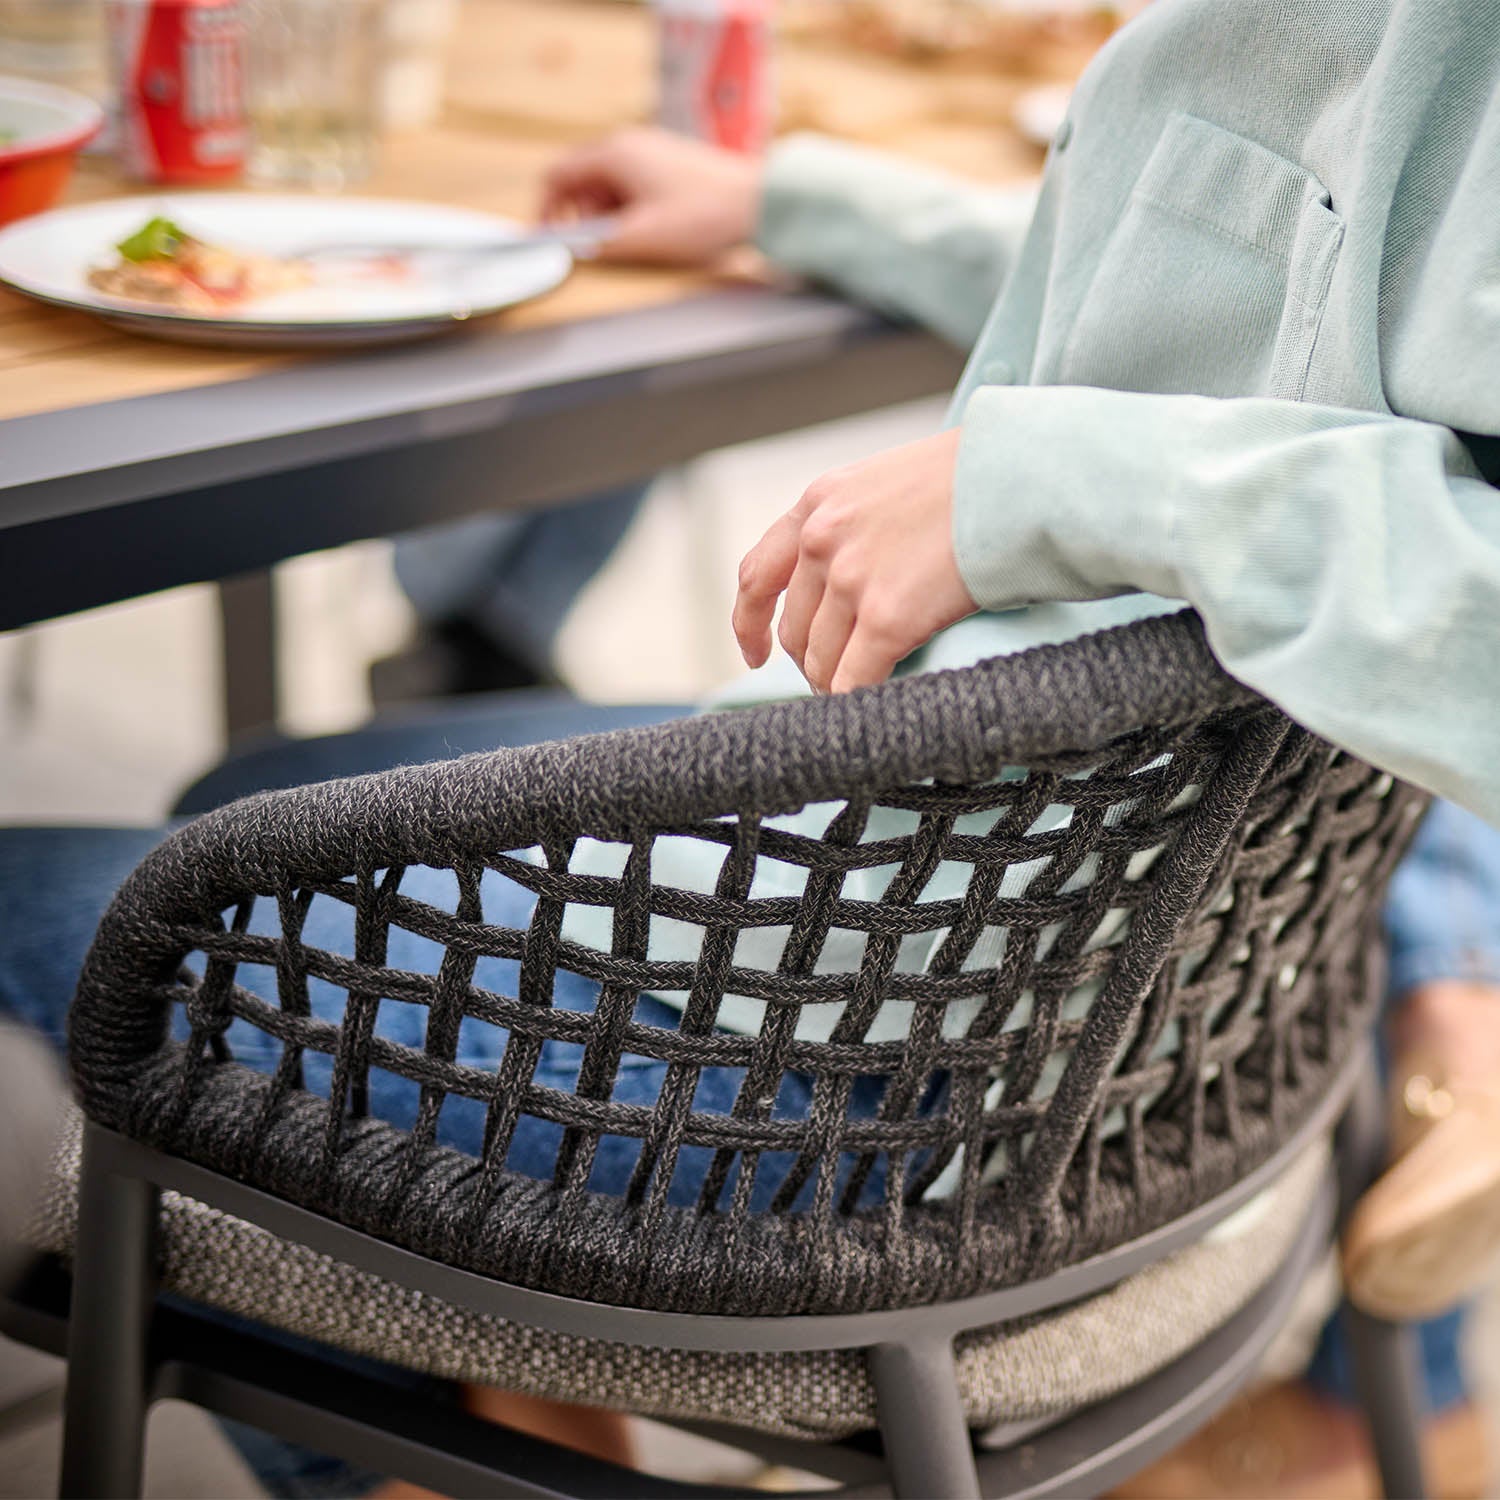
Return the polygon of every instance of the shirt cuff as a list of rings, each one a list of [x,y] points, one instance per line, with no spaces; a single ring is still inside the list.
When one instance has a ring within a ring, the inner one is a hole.
[[[971,596],[983,609],[1002,610],[1034,603],[1105,598],[1137,589],[1180,598],[1174,558],[1173,481],[1162,455],[1172,451],[1172,436],[1148,430],[1162,423],[1160,404],[1089,388],[982,385],[971,395],[960,418],[962,431],[954,481],[953,528],[956,561]]]
[[[780,266],[812,276],[838,272],[838,265],[825,266],[828,249],[842,249],[840,237],[828,233],[835,219],[831,206],[858,194],[862,184],[877,184],[883,166],[889,169],[889,158],[863,147],[809,133],[783,136],[766,155],[754,244]]]

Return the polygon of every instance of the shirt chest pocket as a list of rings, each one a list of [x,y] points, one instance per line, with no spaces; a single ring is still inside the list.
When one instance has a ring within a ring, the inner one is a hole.
[[[1064,347],[1055,382],[1159,393],[1301,398],[1344,228],[1327,191],[1312,173],[1258,144],[1188,114],[1171,116],[1106,246]]]

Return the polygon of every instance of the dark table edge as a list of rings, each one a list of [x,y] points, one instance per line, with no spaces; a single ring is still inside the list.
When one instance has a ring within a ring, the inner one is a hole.
[[[960,356],[934,338],[824,296],[745,288],[497,340],[459,338],[413,349],[312,362],[236,382],[12,420],[0,425],[0,631],[170,587],[249,574],[301,553],[493,510],[553,504],[649,475],[706,451],[952,388]]]
[[[518,332],[463,330],[416,345],[321,357],[241,379],[12,418],[0,423],[0,530],[174,490],[229,482],[293,467],[354,457],[401,444],[472,433],[539,412],[592,404],[625,389],[644,387],[660,393],[758,370],[767,374],[816,360],[853,344],[899,336],[904,331],[866,310],[820,294],[745,287],[712,292],[633,311]]]

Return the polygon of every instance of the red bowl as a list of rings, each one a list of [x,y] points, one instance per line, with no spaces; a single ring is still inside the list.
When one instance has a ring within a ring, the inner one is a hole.
[[[61,195],[72,172],[76,153],[98,133],[104,122],[103,110],[93,101],[68,89],[0,74],[0,226],[52,206]]]

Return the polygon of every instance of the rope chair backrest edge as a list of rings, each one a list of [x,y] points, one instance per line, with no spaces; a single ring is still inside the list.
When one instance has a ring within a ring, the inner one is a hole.
[[[126,880],[103,918],[83,969],[69,1020],[69,1051],[75,1087],[86,1110],[103,1124],[120,1124],[119,1095],[166,1039],[167,1003],[121,1008],[122,994],[142,999],[169,981],[180,955],[163,955],[152,927],[225,909],[246,895],[289,885],[539,843],[561,826],[572,835],[629,840],[641,827],[663,828],[752,808],[767,816],[864,789],[923,780],[973,781],[1042,756],[1094,749],[1143,726],[1180,724],[1257,698],[1223,671],[1209,650],[1199,616],[1186,610],[962,668],[910,677],[849,694],[790,701],[456,759],[247,797],[195,819],[154,850]]]

